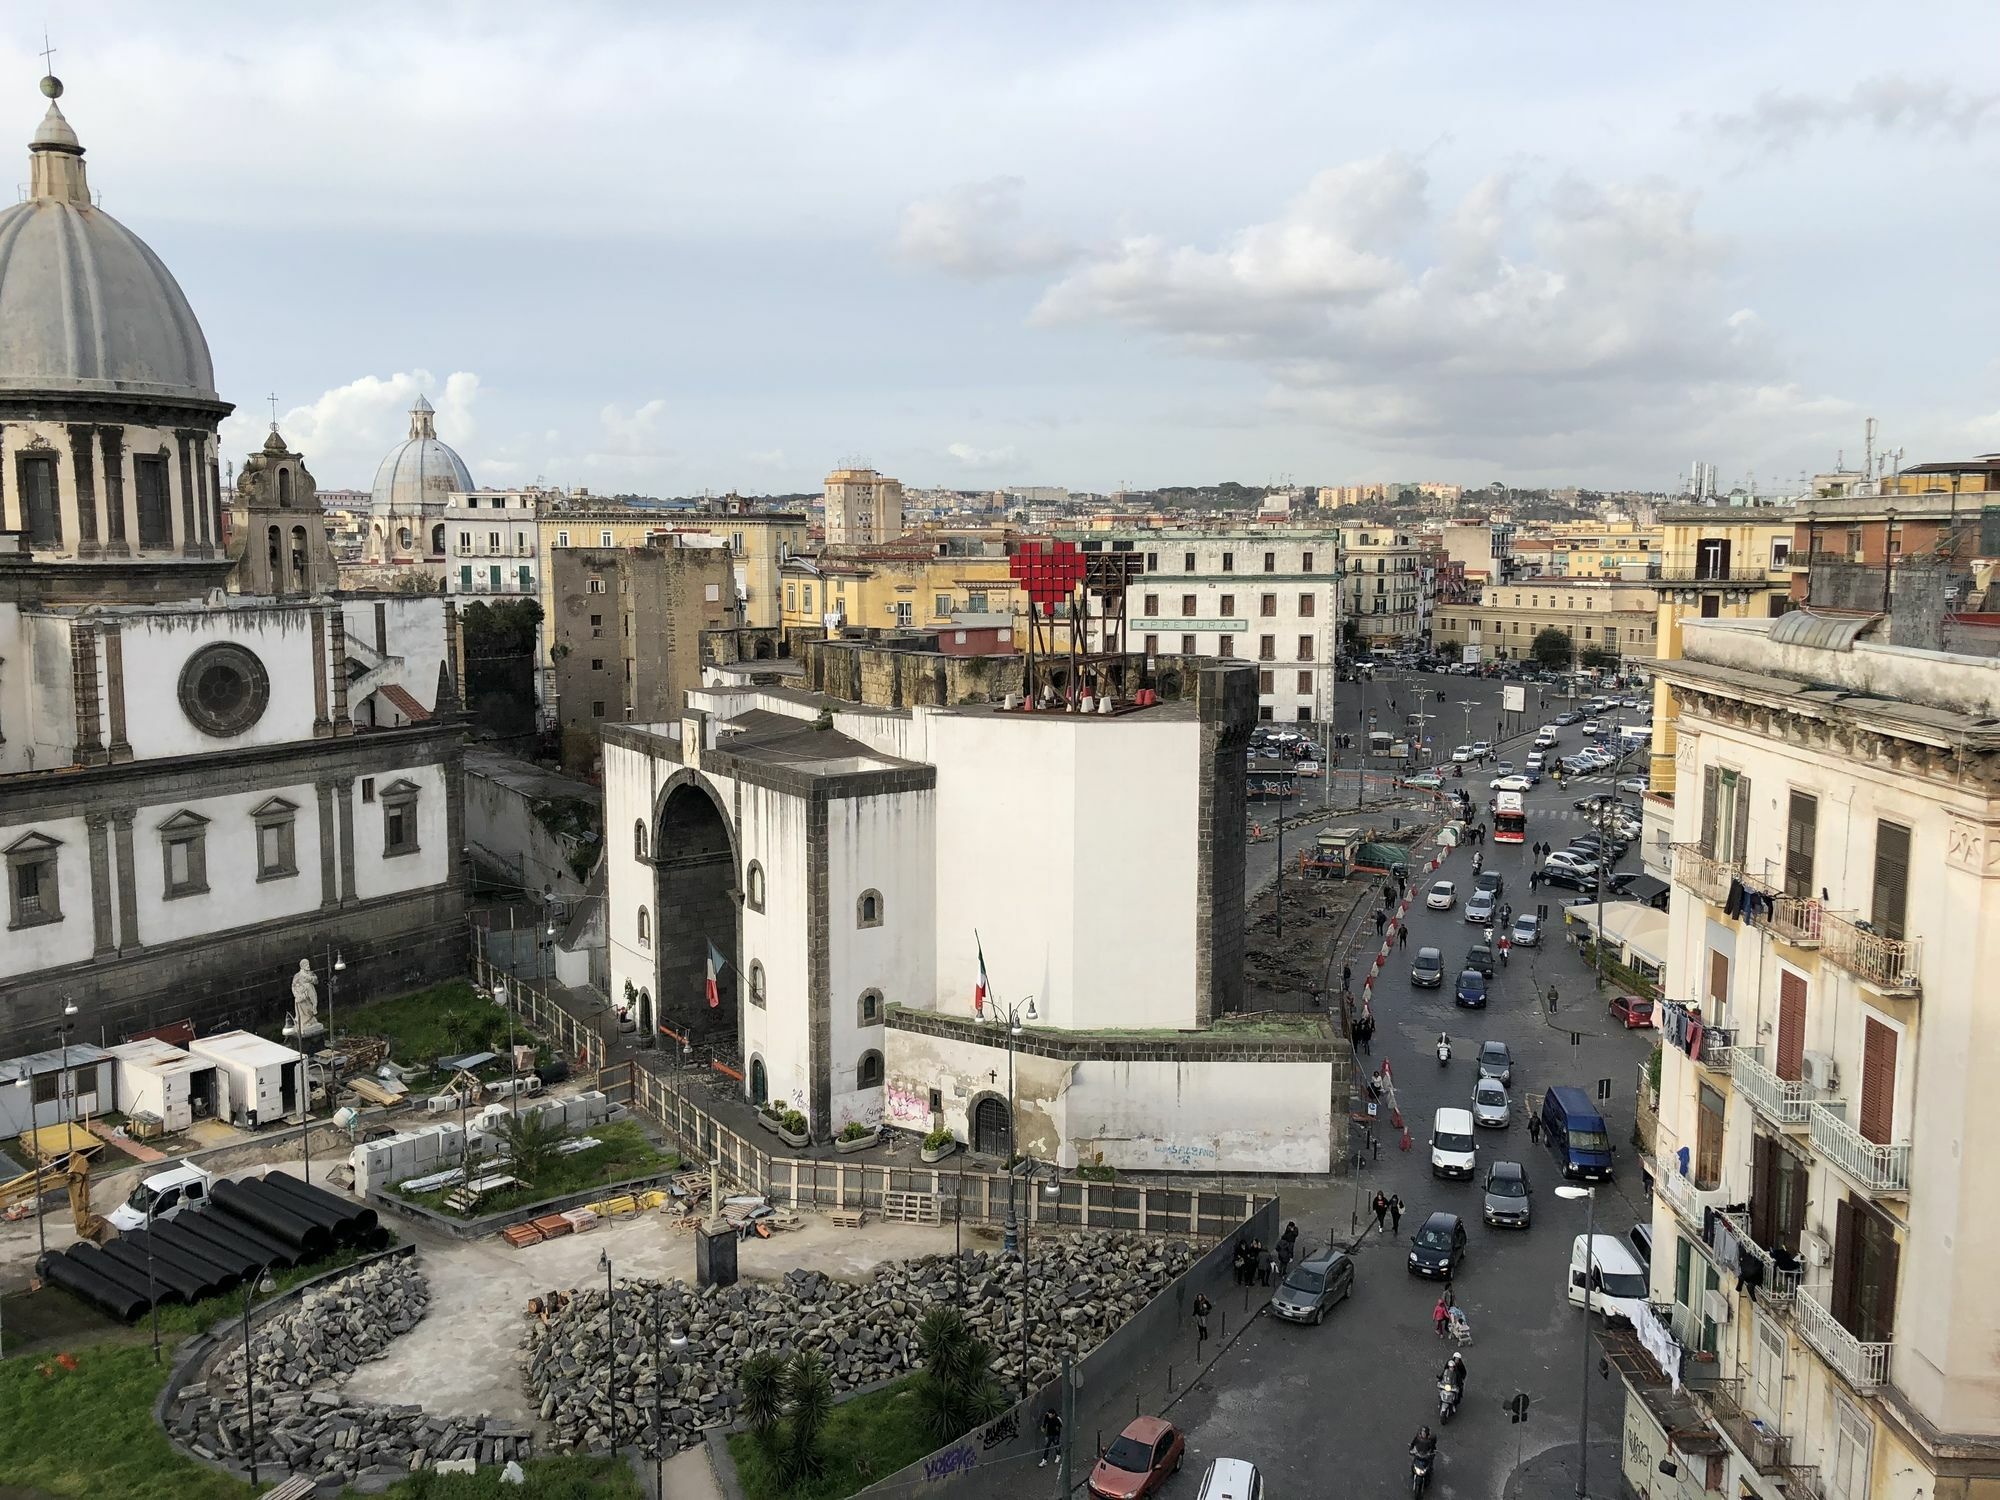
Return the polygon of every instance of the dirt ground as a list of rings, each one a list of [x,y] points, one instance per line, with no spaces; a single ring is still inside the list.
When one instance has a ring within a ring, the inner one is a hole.
[[[608,1254],[617,1280],[676,1277],[693,1284],[695,1236],[654,1214],[517,1250],[497,1238],[463,1242],[397,1227],[399,1233],[416,1241],[434,1299],[422,1324],[395,1343],[385,1358],[358,1369],[348,1388],[355,1397],[388,1402],[420,1400],[428,1412],[451,1415],[487,1414],[521,1421],[535,1420],[519,1366],[528,1300],[545,1292],[603,1285],[598,1256]],[[793,1268],[807,1267],[841,1279],[860,1279],[881,1262],[951,1251],[953,1228],[870,1222],[855,1231],[807,1212],[801,1229],[739,1244],[739,1269],[744,1281],[774,1280]],[[984,1245],[967,1226],[965,1243]]]

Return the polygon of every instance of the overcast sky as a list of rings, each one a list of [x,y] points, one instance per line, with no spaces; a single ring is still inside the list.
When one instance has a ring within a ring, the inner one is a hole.
[[[1997,262],[2000,6],[1853,4],[1662,6],[991,4],[237,6],[194,2],[50,9],[55,68],[104,206],[151,243],[177,275],[206,327],[237,453],[260,442],[268,391],[323,487],[366,486],[420,388],[481,484],[546,482],[662,493],[811,489],[838,462],[861,460],[918,485],[1513,479],[1665,488],[1697,457],[1767,486],[1858,456],[1865,415],[1913,462],[2000,448]],[[22,147],[39,117],[40,16],[14,7],[0,53]]]

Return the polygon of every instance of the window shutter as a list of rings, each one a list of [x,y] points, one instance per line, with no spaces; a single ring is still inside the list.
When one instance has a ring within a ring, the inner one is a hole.
[[[1807,983],[1801,975],[1781,971],[1777,1048],[1775,1071],[1782,1080],[1796,1081],[1802,1077],[1807,995]]]
[[[1750,1206],[1750,1219],[1752,1234],[1758,1244],[1768,1249],[1773,1245],[1776,1220],[1775,1207],[1775,1142],[1760,1134],[1753,1137],[1752,1186]]]
[[[1905,937],[1907,883],[1910,855],[1910,829],[1901,825],[1879,820],[1876,826],[1872,922],[1878,932],[1892,940]]]
[[[1893,1122],[1897,1035],[1893,1029],[1873,1019],[1866,1019],[1864,1027],[1864,1038],[1859,1129],[1866,1138],[1880,1146],[1890,1143]]]
[[[1730,851],[1731,859],[1737,864],[1747,866],[1747,828],[1750,810],[1751,788],[1750,777],[1739,775],[1736,780],[1733,829]]]
[[[1711,1006],[1709,1017],[1711,1021],[1719,1022],[1721,1018],[1721,1008],[1728,1002],[1729,960],[1726,955],[1712,948],[1709,952],[1708,997]]]
[[[1717,821],[1719,816],[1720,772],[1717,767],[1711,766],[1703,770],[1703,793],[1699,842],[1700,851],[1708,857],[1715,858],[1716,850]]]
[[[1864,1285],[1861,1336],[1870,1342],[1889,1342],[1893,1338],[1896,1289],[1899,1265],[1899,1247],[1885,1218],[1871,1211],[1863,1228],[1864,1237],[1868,1242]]]
[[[1832,1290],[1832,1310],[1839,1321],[1851,1330],[1856,1321],[1856,1263],[1858,1244],[1854,1203],[1844,1196],[1837,1204]]]
[[[1812,895],[1816,841],[1817,798],[1810,794],[1795,791],[1790,794],[1787,823],[1784,890],[1788,896],[1809,899]]]

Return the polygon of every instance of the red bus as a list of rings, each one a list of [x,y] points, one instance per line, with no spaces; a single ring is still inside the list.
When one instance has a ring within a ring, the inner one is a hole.
[[[1496,842],[1518,844],[1525,843],[1526,822],[1522,794],[1518,792],[1504,791],[1496,793],[1493,836]]]

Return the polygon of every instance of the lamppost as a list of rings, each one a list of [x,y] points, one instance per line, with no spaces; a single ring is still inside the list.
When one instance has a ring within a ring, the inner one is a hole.
[[[1021,1399],[1025,1401],[1030,1391],[1029,1349],[1030,1345],[1029,1250],[1029,1230],[1032,1224],[1036,1164],[1033,1159],[1024,1157],[1023,1177],[1025,1208],[1021,1246],[1022,1274],[1022,1340]],[[1051,1163],[1051,1179],[1042,1189],[1047,1196],[1060,1198],[1060,1186],[1055,1167]],[[1010,1212],[1013,1192],[1010,1183]]]
[[[1568,1200],[1582,1199],[1587,1202],[1586,1245],[1586,1273],[1582,1328],[1582,1395],[1579,1434],[1578,1472],[1575,1493],[1582,1500],[1587,1500],[1587,1460],[1590,1384],[1590,1316],[1596,1279],[1594,1263],[1594,1222],[1595,1188],[1565,1184],[1555,1187],[1556,1195]]]
[[[250,1320],[255,1290],[269,1290],[263,1283],[272,1263],[267,1262],[245,1281],[242,1319],[245,1403],[248,1433],[249,1476],[253,1487],[260,1483],[257,1459],[256,1416],[254,1397],[254,1367],[251,1350]]]
[[[605,1272],[607,1297],[606,1308],[606,1373],[607,1417],[611,1456],[616,1459],[617,1441],[615,1387],[615,1306],[613,1282],[613,1266],[607,1252],[600,1250],[599,1267]]]
[[[1623,808],[1618,799],[1617,783],[1624,771],[1626,759],[1632,752],[1629,747],[1615,758],[1611,768],[1612,791],[1604,802],[1598,803],[1593,821],[1599,836],[1596,865],[1596,931],[1593,943],[1594,980],[1601,990],[1603,975],[1603,955],[1605,946],[1604,919],[1604,898],[1607,866],[1613,854],[1612,839],[1616,837],[1617,813]]]
[[[995,998],[992,1009],[995,1021],[1005,1025],[1007,1038],[1009,1151],[1018,1151],[1019,1130],[1016,1112],[1014,1053],[1016,1040],[1021,1033],[1023,1021],[1032,1022],[1038,1019],[1034,996],[1030,995],[1024,1001],[1003,1005]],[[1003,1239],[1003,1253],[1015,1253],[1019,1244],[1014,1202],[1013,1178],[1010,1171],[1008,1210]]]
[[[346,969],[343,955],[328,947],[327,968],[328,973],[327,1000],[325,1024],[325,1043],[330,1047],[333,1040],[333,1026],[332,1022],[335,981],[335,977]]]
[[[495,983],[492,991],[494,1003],[507,1011],[508,1021],[508,1054],[510,1091],[509,1096],[510,1114],[518,1116],[518,1096],[519,1090],[515,1057],[514,1013],[506,985],[504,980]]]

